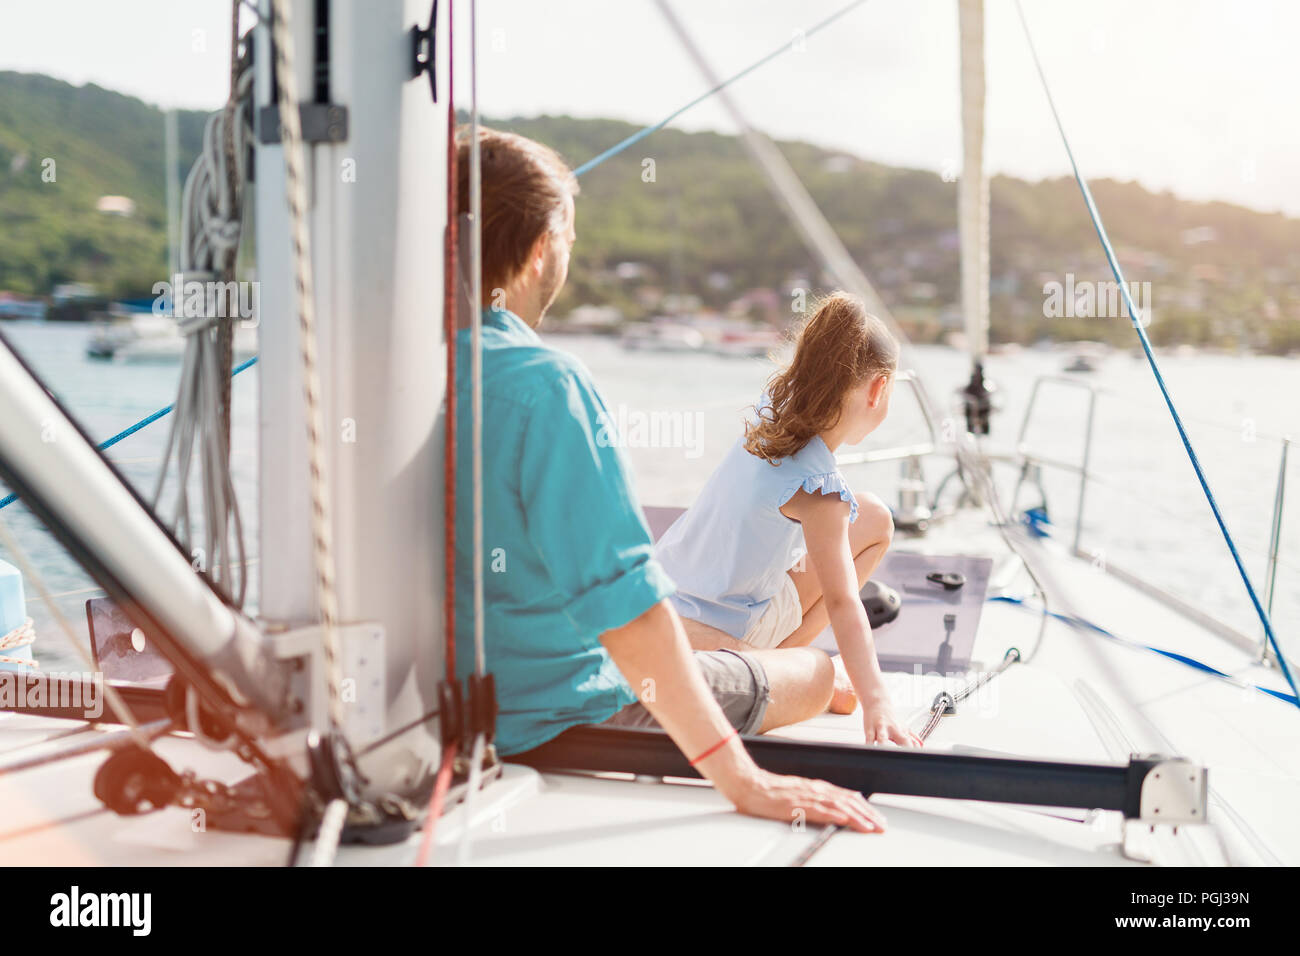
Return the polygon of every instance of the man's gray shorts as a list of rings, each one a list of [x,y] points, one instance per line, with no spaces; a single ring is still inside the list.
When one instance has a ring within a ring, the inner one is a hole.
[[[731,724],[745,735],[759,733],[771,697],[769,680],[760,663],[751,655],[728,650],[694,651],[694,657],[702,672],[706,683]],[[604,722],[605,726],[658,728],[656,720],[641,702],[637,701],[628,705]]]

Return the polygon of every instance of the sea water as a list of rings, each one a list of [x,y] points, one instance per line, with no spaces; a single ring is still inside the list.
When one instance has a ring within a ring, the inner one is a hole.
[[[1015,448],[1035,381],[1045,375],[1023,441],[1039,457],[1079,465],[1083,457],[1089,385],[1098,390],[1089,471],[1099,480],[1089,484],[1084,501],[1081,545],[1102,561],[1138,573],[1251,635],[1262,632],[1144,357],[1121,352],[1110,355],[1093,374],[1062,373],[1071,356],[1066,349],[1027,349],[988,357],[987,374],[998,386],[990,446],[1007,452]],[[771,360],[728,357],[707,352],[663,353],[624,350],[611,338],[555,335],[551,342],[578,355],[591,370],[607,404],[612,438],[626,449],[642,503],[687,506],[740,432],[745,416],[775,368]],[[1156,355],[1230,530],[1262,601],[1282,435],[1300,435],[1300,360],[1281,357],[1160,352]],[[104,439],[175,399],[180,363],[134,364],[96,361],[85,356],[88,326],[17,320],[0,329],[91,436]],[[23,544],[73,631],[85,639],[85,600],[101,593],[20,502],[0,513]],[[248,544],[252,607],[257,603],[257,368],[241,373],[233,383],[232,465]],[[1275,630],[1296,657],[1300,649],[1300,454],[1292,453],[1273,614]],[[969,357],[942,346],[920,346],[907,354],[938,408],[940,438],[962,427],[955,392],[969,378]],[[166,417],[111,448],[108,456],[146,499],[151,501],[171,418]],[[929,433],[910,390],[901,383],[895,390],[890,417],[862,448],[880,449],[922,441]],[[1079,499],[1078,475],[1045,467],[1042,479],[1056,535],[1072,542]],[[29,582],[26,601],[37,626],[36,656],[48,667],[81,665],[56,632],[57,622]],[[847,470],[854,489],[873,492],[894,503],[900,465],[890,462]],[[934,458],[924,466],[931,493],[951,469],[951,459]],[[1004,465],[996,473],[1005,504],[1009,505],[1018,472]],[[159,513],[170,523],[172,493],[164,490]],[[1019,505],[1038,504],[1038,490],[1025,487]],[[958,489],[949,481],[944,498]]]

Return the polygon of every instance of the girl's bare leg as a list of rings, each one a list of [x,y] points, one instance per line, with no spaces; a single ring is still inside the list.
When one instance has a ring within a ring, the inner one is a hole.
[[[816,648],[794,648],[790,649],[755,650],[749,652],[761,663],[769,681],[771,696],[760,731],[764,733],[775,728],[800,722],[825,712],[831,700],[834,689],[835,669],[828,655]]]
[[[890,511],[877,496],[867,493],[857,495],[859,518],[849,526],[849,541],[860,588],[864,585],[879,565],[892,541],[893,523]],[[786,649],[806,646],[824,630],[829,621],[820,584],[814,572],[810,569],[788,571],[799,593],[803,617],[802,623],[779,647]],[[850,713],[857,707],[857,698],[846,676],[837,668],[834,695],[829,708],[835,713]]]

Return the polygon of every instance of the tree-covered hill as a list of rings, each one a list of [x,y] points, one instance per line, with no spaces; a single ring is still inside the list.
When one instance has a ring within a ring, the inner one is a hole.
[[[825,281],[735,136],[662,130],[583,176],[571,281],[554,312],[560,318],[579,303],[614,304],[632,319],[662,311],[664,294],[693,297],[706,307],[724,309],[739,299],[780,304],[792,284],[823,288]],[[78,87],[44,76],[0,72],[0,290],[46,295],[58,282],[87,281],[111,296],[143,295],[166,273],[163,113],[141,101],[91,85]],[[1130,281],[1151,282],[1156,318],[1150,332],[1156,341],[1246,345],[1278,351],[1300,348],[1300,221],[1221,203],[1190,202],[1131,183],[1098,181],[1093,188]],[[956,185],[931,172],[887,166],[804,143],[778,144],[846,245],[911,332],[923,340],[959,322]],[[999,176],[991,184],[991,284],[994,339],[1028,341],[1041,337],[1130,341],[1125,321],[1044,317],[1046,281],[1104,281],[1110,276],[1072,179],[1030,182]],[[614,120],[537,117],[487,121],[549,143],[576,166],[637,129]],[[204,113],[184,112],[179,117],[182,177],[199,149]],[[125,195],[137,204],[129,218],[95,211],[104,195]],[[53,160],[54,180],[45,181],[46,160]]]
[[[818,283],[818,271],[736,137],[664,130],[583,176],[572,286],[560,304],[618,298],[625,284],[609,273],[611,265],[630,260],[646,264],[662,283],[718,307],[753,285],[776,288],[796,279]],[[1300,220],[1217,202],[1195,202],[1148,190],[1135,183],[1100,180],[1092,188],[1130,282],[1151,282],[1156,319],[1149,332],[1158,341],[1249,345],[1279,351],[1300,348]],[[957,185],[932,172],[891,167],[800,143],[781,142],[779,146],[841,238],[892,307],[920,338],[956,320],[960,293],[956,217]],[[1028,341],[1040,338],[1130,340],[1127,321],[1044,317],[1044,283],[1073,274],[1078,280],[1105,281],[1111,276],[1074,181],[1063,177],[1034,183],[999,175],[991,180],[991,277],[994,339]],[[635,126],[613,121],[544,117],[512,119],[495,124],[550,143],[576,166],[635,130]],[[653,159],[654,182],[644,181],[647,159]],[[709,281],[718,272],[730,277],[726,287]]]
[[[0,71],[0,289],[31,294],[46,294],[56,284],[75,280],[92,283],[105,293],[117,295],[145,294],[166,272],[164,121],[161,111],[136,99],[89,84],[79,88],[45,76]],[[188,169],[201,143],[203,114],[184,112],[178,116],[179,153],[183,169]],[[135,214],[127,217],[96,212],[96,202],[104,195],[125,196],[135,202]]]

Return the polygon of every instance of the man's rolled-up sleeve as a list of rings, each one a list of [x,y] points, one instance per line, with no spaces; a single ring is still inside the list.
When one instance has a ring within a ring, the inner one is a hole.
[[[628,623],[675,591],[673,584],[653,555],[653,543],[631,483],[631,477],[603,402],[584,375],[566,369],[533,408],[522,444],[520,460],[520,487],[529,538],[544,561],[557,588],[569,599],[568,612],[578,624],[601,633]]]

